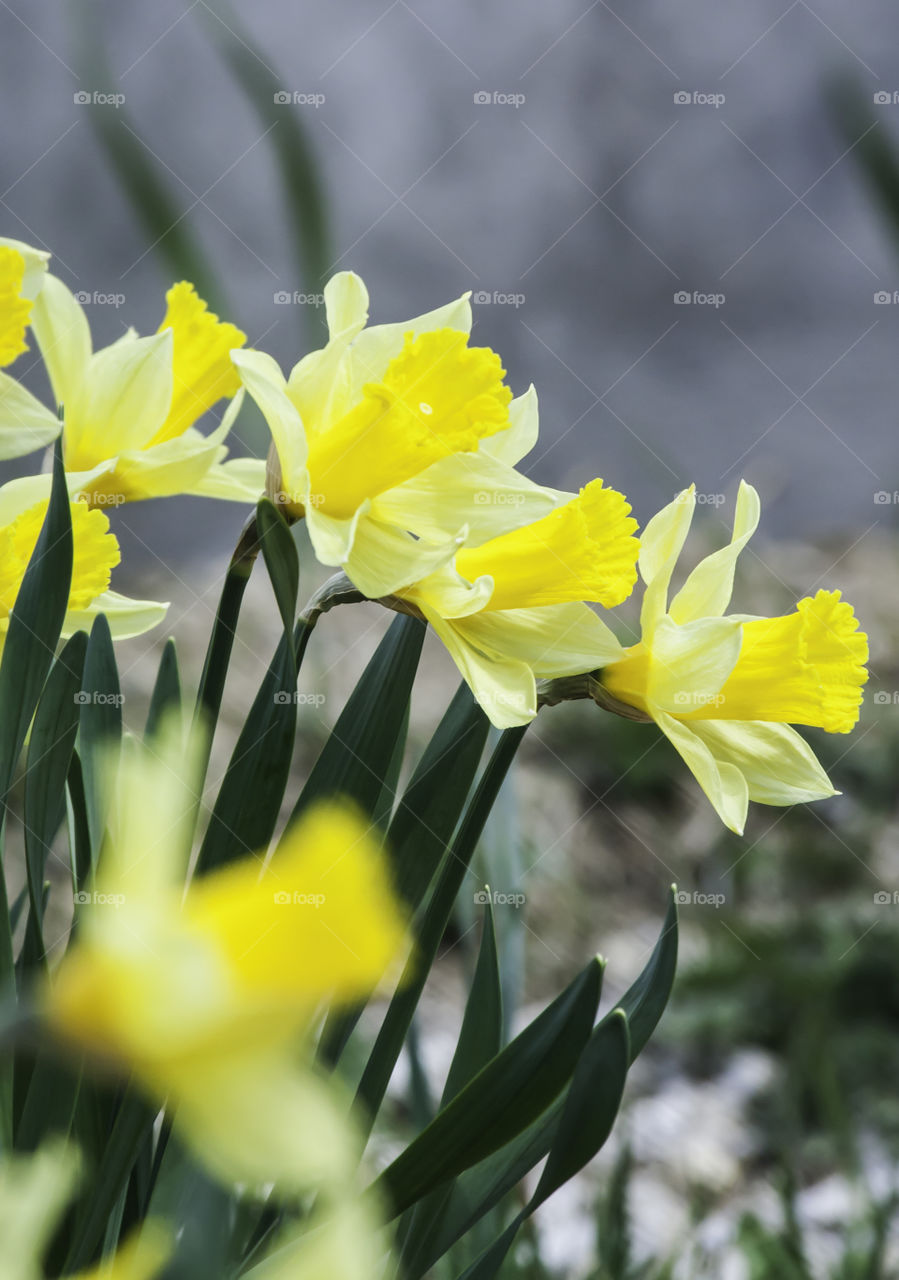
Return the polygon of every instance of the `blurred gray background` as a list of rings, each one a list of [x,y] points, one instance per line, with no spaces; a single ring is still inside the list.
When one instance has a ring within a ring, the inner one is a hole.
[[[332,269],[355,268],[370,285],[375,320],[401,319],[469,289],[475,291],[476,339],[501,351],[516,391],[534,381],[542,403],[542,440],[527,466],[542,481],[575,485],[598,473],[630,494],[641,522],[691,479],[721,519],[742,474],[762,490],[768,533],[816,537],[828,532],[857,535],[895,518],[899,474],[896,418],[899,258],[857,167],[853,141],[834,126],[826,91],[834,76],[856,77],[878,131],[899,132],[896,8],[889,1],[753,0],[736,8],[701,0],[682,5],[558,0],[555,4],[334,0],[328,5],[257,0],[236,10],[241,30],[290,102],[278,109],[304,127],[328,195]],[[297,268],[272,142],[280,123],[262,123],[224,65],[219,40],[228,36],[229,15],[201,0],[81,5],[0,2],[0,231],[53,248],[57,272],[79,291],[124,296],[124,304],[91,303],[96,335],[109,341],[127,324],[156,328],[172,273],[161,242],[140,224],[113,173],[89,115],[97,113],[166,177],[179,219],[218,268],[230,318],[289,366],[324,323],[314,303],[276,303],[279,291],[305,296],[321,289]],[[204,503],[210,534],[239,525],[243,514]],[[109,63],[100,83],[83,58],[101,46]],[[263,445],[248,411],[238,429],[250,448]],[[106,92],[124,95],[123,106],[74,100]],[[122,517],[140,531],[149,516],[132,508]],[[169,538],[187,509],[171,504]]]

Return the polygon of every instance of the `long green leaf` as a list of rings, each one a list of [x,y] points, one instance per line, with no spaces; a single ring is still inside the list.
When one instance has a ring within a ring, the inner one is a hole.
[[[595,958],[545,1011],[482,1070],[382,1174],[374,1185],[398,1214],[447,1181],[486,1158],[524,1130],[545,1111],[568,1084],[592,1029],[600,994],[602,964]]]
[[[182,706],[182,694],[176,647],[174,639],[170,637],[164,646],[152,694],[145,727],[144,735],[147,740],[152,740],[158,731],[161,722],[169,711],[177,711]]]
[[[36,711],[26,761],[24,796],[24,836],[30,910],[21,960],[23,969],[29,971],[44,964],[43,920],[44,874],[46,860],[57,832],[65,817],[66,801],[66,781],[78,726],[79,714],[78,693],[80,689],[88,638],[79,631],[66,645],[51,670]]]
[[[493,753],[467,809],[456,838],[443,856],[436,883],[414,931],[415,951],[405,968],[398,990],[392,999],[362,1076],[356,1096],[370,1122],[379,1110],[427,979],[437,954],[461,886],[469,871],[470,863],[488,815],[526,730],[525,726],[505,731]]]
[[[424,625],[416,618],[400,615],[392,623],[351,694],[313,768],[291,816],[291,824],[315,801],[337,795],[350,799],[370,817],[376,813],[381,802],[384,782],[404,720],[425,633]]]
[[[10,615],[0,666],[0,837],[5,830],[6,807],[17,764],[42,689],[51,666],[65,616],[71,582],[73,550],[70,505],[62,461],[61,446],[57,442],[50,500],[44,522]],[[15,978],[13,950],[5,876],[0,865],[0,1003],[15,996]],[[11,1061],[0,1063],[0,1146],[11,1147],[14,1124],[13,1070]]]
[[[548,1153],[556,1136],[563,1105],[561,1098],[534,1124],[515,1140],[461,1177],[454,1186],[445,1212],[419,1240],[415,1254],[406,1258],[406,1280],[417,1280],[462,1236],[513,1189]],[[628,1019],[629,1031],[629,1049],[632,1061],[645,1045],[663,1011],[671,992],[677,953],[677,923],[674,891],[655,947],[644,969],[619,1002]],[[606,1024],[618,1015],[613,1010],[594,1032],[595,1037]]]
[[[413,911],[419,906],[447,849],[468,797],[487,738],[489,722],[463,682],[458,690],[421,758],[395,810],[386,838],[386,847],[392,862],[395,889]],[[338,1061],[364,1008],[363,1004],[348,1011],[338,1010],[329,1015],[321,1037],[320,1054],[323,1060],[332,1065]]]
[[[120,748],[122,736],[122,697],[115,654],[107,617],[101,614],[96,619],[91,630],[84,666],[82,689],[80,694],[79,739],[92,853],[92,865],[96,867],[106,825],[108,800],[107,789],[109,756]]]

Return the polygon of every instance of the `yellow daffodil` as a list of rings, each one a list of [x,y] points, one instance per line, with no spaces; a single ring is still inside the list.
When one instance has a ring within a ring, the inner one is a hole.
[[[18,241],[0,238],[0,369],[8,366],[27,350],[26,332],[31,319],[33,304],[44,282],[49,254]],[[21,456],[48,445],[59,434],[60,424],[55,414],[50,414],[8,374],[0,373],[0,460]]]
[[[80,1162],[77,1152],[59,1142],[48,1142],[32,1155],[6,1155],[0,1163],[0,1274],[4,1280],[43,1280],[42,1259],[64,1209],[76,1190]],[[96,1267],[73,1275],[71,1280],[153,1280],[167,1264],[172,1252],[172,1234],[157,1220],[147,1220],[114,1254]]]
[[[71,504],[73,543],[73,568],[68,607],[63,626],[63,637],[80,630],[89,630],[93,620],[100,612],[106,614],[113,638],[122,639],[142,634],[163,620],[168,604],[132,599],[109,589],[112,569],[120,562],[120,547],[104,512],[90,509],[86,503],[74,500]],[[0,489],[0,646],[8,629],[10,616],[45,518],[49,499],[38,495],[43,490],[42,477],[30,477],[10,482]]]
[[[261,853],[197,880],[182,899],[196,810],[195,767],[169,727],[168,741],[126,752],[112,790],[110,834],[90,904],[80,913],[78,941],[62,961],[46,999],[46,1014],[57,1031],[98,1059],[133,1075],[151,1097],[172,1107],[177,1128],[206,1166],[226,1181],[276,1185],[287,1193],[333,1183],[355,1168],[358,1153],[330,1088],[303,1062],[300,1042],[325,999],[352,1001],[373,990],[397,955],[405,936],[379,844],[355,813],[331,802],[311,810],[288,834],[267,866]]]
[[[610,696],[649,715],[679,751],[727,827],[741,834],[750,800],[783,806],[836,794],[813,752],[791,724],[818,727],[830,732],[848,733],[857,721],[866,678],[867,642],[850,605],[835,591],[822,591],[799,601],[794,612],[774,619],[724,615],[731,598],[736,560],[757,527],[760,510],[757,492],[745,482],[740,485],[731,544],[702,559],[669,604],[669,585],[693,517],[695,498],[692,486],[653,518],[642,535],[639,568],[646,586],[641,615],[642,637],[620,660],[604,668],[600,680]]]
[[[500,728],[527,723],[537,712],[536,678],[564,676],[587,672],[624,654],[613,633],[584,601],[614,607],[628,597],[636,580],[636,562],[639,545],[628,503],[621,494],[596,480],[537,522],[501,534],[478,546],[459,549],[453,567],[442,568],[397,595],[415,605],[440,637],[492,722]]]
[[[342,567],[363,594],[374,597],[390,594],[447,563],[465,539],[479,541],[548,513],[557,502],[553,494],[519,475],[513,465],[532,447],[537,435],[537,401],[533,389],[513,400],[499,357],[490,349],[470,346],[471,311],[468,296],[405,323],[367,327],[368,293],[358,276],[348,271],[335,276],[324,289],[330,341],[298,362],[286,380],[272,357],[256,351],[235,351],[233,358],[243,382],[260,407],[272,432],[274,452],[269,493],[296,517],[305,516],[314,550],[323,564]]]
[[[255,502],[264,488],[264,463],[253,459],[224,460],[228,451],[224,441],[238,413],[242,397],[229,352],[246,340],[240,330],[211,314],[192,286],[182,281],[168,290],[166,314],[156,335],[140,337],[131,329],[107,348],[94,352],[85,310],[68,288],[52,275],[47,278],[31,312],[33,331],[49,374],[54,396],[64,413],[64,458],[71,492],[99,505],[186,493]],[[206,437],[193,424],[222,398],[233,397],[220,425]],[[57,417],[23,390],[31,415],[47,425]],[[13,427],[8,415],[0,417],[3,427]]]

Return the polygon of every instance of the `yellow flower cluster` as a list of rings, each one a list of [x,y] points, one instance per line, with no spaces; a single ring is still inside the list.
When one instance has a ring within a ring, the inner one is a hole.
[[[353,272],[338,273],[324,289],[329,340],[284,374],[269,354],[246,348],[243,332],[212,315],[188,283],[173,286],[159,332],[146,338],[131,332],[95,353],[83,307],[46,268],[46,256],[14,241],[0,242],[0,362],[7,363],[25,348],[28,323],[47,368],[62,422],[6,373],[0,373],[0,455],[23,453],[61,433],[70,493],[91,507],[182,492],[253,502],[265,490],[290,519],[303,519],[321,564],[341,569],[363,595],[421,615],[439,636],[492,722],[500,728],[526,724],[538,711],[538,681],[600,671],[604,706],[626,706],[655,721],[685,759],[728,827],[741,831],[749,798],[782,805],[830,794],[830,784],[792,723],[845,732],[856,722],[867,647],[850,607],[833,591],[799,602],[791,617],[771,620],[726,617],[736,560],[758,523],[758,497],[749,485],[741,485],[732,542],[695,568],[669,607],[667,591],[693,515],[694,493],[688,489],[648,523],[640,542],[625,497],[595,478],[576,494],[545,488],[526,477],[517,466],[537,441],[538,413],[534,388],[513,397],[499,355],[472,344],[469,296],[403,323],[368,325],[368,290]],[[75,521],[77,567],[72,613],[112,610],[125,634],[157,620],[144,601],[129,607],[107,590],[99,523],[89,526],[81,514]],[[38,475],[0,488],[0,539],[27,550],[50,478]],[[226,457],[225,439],[247,390],[272,431],[270,463]],[[593,606],[612,608],[627,599],[637,582],[637,559],[644,586],[641,641],[625,649]],[[14,601],[24,562],[18,553],[0,575],[0,621]],[[219,400],[231,400],[219,426],[206,436],[194,424]],[[97,572],[82,568],[97,545]]]

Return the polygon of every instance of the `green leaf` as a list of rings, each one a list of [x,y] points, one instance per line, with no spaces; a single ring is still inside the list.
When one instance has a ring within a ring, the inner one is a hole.
[[[101,614],[95,619],[88,642],[83,674],[82,690],[79,695],[80,709],[78,738],[83,773],[92,855],[92,865],[96,867],[106,825],[108,798],[107,794],[109,757],[120,748],[122,736],[122,698],[112,638],[106,617]]]
[[[428,976],[435,959],[461,885],[469,871],[470,863],[488,815],[527,727],[523,726],[503,733],[482,776],[453,843],[443,856],[436,883],[414,932],[415,948],[402,976],[399,989],[392,999],[362,1076],[357,1095],[362,1111],[372,1122],[380,1107]]]
[[[469,992],[461,1029],[441,1100],[441,1108],[446,1106],[474,1076],[500,1052],[502,1043],[503,1021],[502,994],[492,905],[488,903],[484,910],[481,943],[477,964]]]
[[[475,1075],[499,1053],[502,1047],[503,1025],[502,993],[492,906],[488,901],[483,914],[483,926],[478,959],[468,997],[461,1030],[440,1103],[441,1108],[445,1107]],[[414,1257],[420,1241],[428,1235],[442,1215],[449,1200],[452,1185],[445,1185],[410,1210],[405,1221],[400,1225],[398,1236],[402,1241],[402,1264],[408,1255]]]
[[[417,619],[401,614],[392,623],[351,694],[313,768],[291,816],[290,825],[315,801],[339,795],[351,800],[370,816],[377,811],[397,738],[401,731],[424,639],[425,626]]]
[[[532,1212],[592,1160],[608,1138],[620,1106],[627,1073],[632,1061],[627,1017],[622,1009],[616,1008],[594,1032],[579,1060],[567,1092],[556,1132],[543,1173],[528,1208],[528,1213]]]
[[[266,497],[258,503],[256,516],[257,530],[262,551],[284,627],[285,633],[292,634],[299,587],[299,560],[296,546],[287,524],[282,515]]]
[[[66,781],[78,726],[79,710],[77,695],[80,690],[88,638],[80,631],[69,640],[51,670],[36,711],[26,761],[24,792],[24,838],[30,910],[22,956],[23,970],[30,970],[44,963],[43,925],[44,875],[46,860],[55,837],[65,817],[66,799]]]
[[[27,568],[10,617],[0,664],[0,804],[5,804],[25,738],[41,691],[52,663],[66,612],[71,580],[73,551],[70,507],[61,456],[61,447],[57,445],[54,458],[53,488],[45,520]]]
[[[266,137],[274,153],[276,173],[283,186],[289,224],[294,237],[294,250],[301,277],[307,281],[311,291],[319,290],[330,271],[333,257],[329,241],[327,211],[324,186],[306,130],[296,109],[280,104],[278,94],[285,86],[272,73],[230,5],[216,0],[203,6],[201,12],[224,59],[266,130]],[[307,307],[308,327],[315,333],[320,322],[313,307]]]
[[[456,1176],[493,1153],[523,1131],[546,1110],[570,1080],[593,1025],[600,994],[602,964],[595,958],[542,1014],[471,1080],[434,1120],[381,1175],[373,1185],[398,1214],[449,1179]]]
[[[242,603],[253,567],[258,556],[259,547],[254,513],[246,523],[231,559],[222,590],[206,654],[197,696],[196,709],[202,715],[210,737],[214,731],[219,715]]]
[[[460,687],[430,741],[395,811],[387,833],[386,846],[393,868],[394,887],[413,912],[419,906],[447,849],[470,792],[487,737],[489,722],[464,683]],[[364,1008],[363,1004],[349,1011],[339,1010],[329,1015],[321,1039],[320,1055],[324,1061],[332,1065],[338,1061]]]
[[[102,103],[80,107],[95,134],[109,166],[130,204],[135,218],[145,233],[148,246],[165,260],[169,272],[175,279],[189,279],[213,309],[222,312],[224,302],[219,275],[203,249],[204,241],[191,230],[189,215],[194,206],[203,202],[179,185],[176,197],[164,166],[142,140],[125,106],[124,98],[115,111]],[[111,94],[116,91],[117,82],[103,51],[100,34],[106,29],[95,0],[81,0],[72,7],[74,15],[72,28],[77,50],[78,84],[102,87],[102,92]]]
[[[56,443],[52,489],[46,516],[11,613],[0,663],[0,832],[4,831],[6,806],[17,763],[42,689],[51,666],[65,616],[71,581],[73,552],[70,506],[62,462],[61,445]],[[0,1002],[15,994],[14,959],[5,878],[0,867]],[[13,1074],[11,1060],[0,1065],[0,1146],[11,1148],[13,1132]]]
[[[290,770],[296,729],[296,669],[292,636],[283,635],[236,743],[218,794],[197,862],[197,873],[203,874],[267,846],[275,829]]]
[[[116,1205],[148,1133],[152,1130],[156,1112],[129,1087],[122,1097],[99,1166],[95,1169],[79,1203],[79,1211],[66,1268],[73,1271],[87,1266],[94,1258],[104,1239],[108,1219]]]
[[[463,1175],[454,1186],[446,1211],[419,1240],[415,1254],[406,1258],[406,1280],[417,1280],[464,1234],[503,1199],[547,1154],[553,1144],[564,1105],[561,1098],[534,1124],[511,1143]],[[628,1019],[631,1061],[641,1051],[658,1021],[670,995],[677,952],[677,920],[673,890],[669,907],[655,947],[644,969],[619,1002]],[[607,1023],[621,1016],[614,1011],[599,1024],[594,1037]]]
[[[176,647],[174,639],[170,637],[165,644],[160,662],[148,712],[144,735],[146,739],[152,739],[158,730],[160,724],[168,711],[178,711],[182,704],[182,694]]]
[[[459,688],[420,760],[399,803],[388,831],[387,847],[393,862],[395,888],[413,911],[420,905],[446,852],[469,795],[488,736],[489,722],[464,682]]]
[[[635,1060],[646,1044],[659,1021],[670,996],[675,976],[678,946],[678,928],[675,890],[672,886],[670,901],[658,940],[647,964],[639,976],[618,1003],[627,1016],[630,1039],[631,1062]]]

